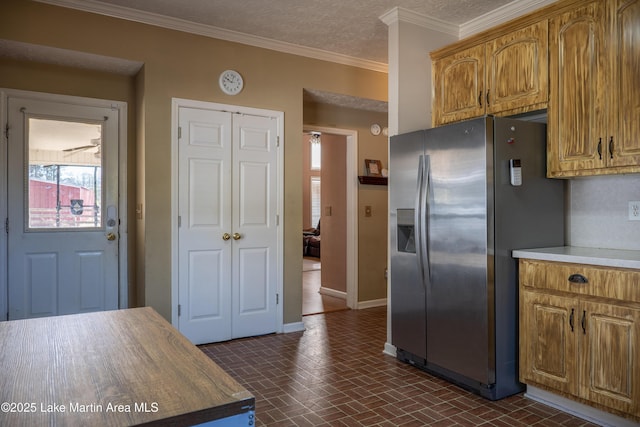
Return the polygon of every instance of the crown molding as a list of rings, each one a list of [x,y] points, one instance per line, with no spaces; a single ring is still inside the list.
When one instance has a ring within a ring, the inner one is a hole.
[[[34,0],[38,2],[112,17],[174,30],[247,45],[320,60],[386,73],[388,72],[388,64],[353,57],[320,49],[312,48],[243,33],[203,24],[196,23],[149,12],[145,12],[126,7],[107,4],[92,0]]]
[[[459,25],[424,15],[399,7],[395,7],[386,12],[379,17],[380,20],[388,26],[400,22],[406,22],[442,33],[448,34],[459,38]]]
[[[432,30],[451,35],[461,39],[477,33],[491,28],[505,22],[541,8],[548,5],[556,2],[558,0],[521,0],[514,1],[469,21],[459,25],[420,14],[400,7],[396,7],[382,14],[379,18],[382,22],[389,26],[398,22],[408,22]]]
[[[519,1],[514,1],[460,25],[460,37],[461,39],[491,28],[515,18],[519,17],[533,11],[553,3],[557,2],[557,0],[523,0]]]

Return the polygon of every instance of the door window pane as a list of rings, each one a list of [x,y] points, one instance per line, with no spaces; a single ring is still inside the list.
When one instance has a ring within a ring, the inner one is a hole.
[[[27,170],[28,190],[26,214],[29,230],[55,229],[102,228],[102,139],[102,123],[92,123],[65,121],[29,117],[28,122],[28,131],[27,150],[28,166]]]

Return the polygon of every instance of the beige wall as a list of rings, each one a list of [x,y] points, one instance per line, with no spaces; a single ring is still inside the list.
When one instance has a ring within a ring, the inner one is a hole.
[[[347,289],[346,282],[347,271],[346,267],[347,203],[346,197],[347,189],[347,158],[346,154],[347,142],[345,136],[323,133],[322,138],[321,209],[321,259],[322,263],[321,276],[322,287],[331,289],[346,293]]]
[[[129,178],[137,181],[129,184],[137,189],[137,196],[129,205],[143,204],[143,218],[137,221],[136,248],[138,271],[137,280],[139,303],[152,306],[168,320],[177,302],[171,300],[171,175],[171,98],[176,97],[283,111],[285,115],[284,164],[284,323],[298,322],[301,318],[301,180],[302,95],[304,87],[385,101],[387,97],[387,78],[385,74],[223,41],[25,0],[4,0],[0,23],[0,39],[5,39],[142,62],[144,67],[135,79],[135,90],[129,111],[137,112],[137,128],[133,131],[137,156],[137,169],[130,165]],[[0,86],[27,88],[31,90],[78,92],[72,79],[68,88],[57,89],[63,82],[63,76],[55,76],[42,82],[35,81],[33,75],[18,72],[0,80]],[[217,76],[228,67],[238,70],[245,78],[245,90],[235,97],[226,96],[217,88]],[[46,68],[33,64],[38,74],[50,75]],[[91,96],[106,97],[97,87]],[[130,220],[134,223],[135,212],[130,212]],[[368,275],[361,271],[361,281]],[[106,98],[115,98],[107,92]]]

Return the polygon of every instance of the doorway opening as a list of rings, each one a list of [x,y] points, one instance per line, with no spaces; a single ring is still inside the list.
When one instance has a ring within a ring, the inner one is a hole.
[[[302,316],[347,309],[356,307],[357,295],[357,244],[356,240],[357,220],[357,199],[356,132],[342,129],[317,127],[309,125],[303,128],[303,229]]]

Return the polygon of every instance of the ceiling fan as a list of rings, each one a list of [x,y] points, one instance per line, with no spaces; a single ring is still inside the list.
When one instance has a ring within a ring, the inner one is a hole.
[[[86,145],[75,147],[64,149],[61,151],[68,153],[68,155],[74,154],[80,152],[91,149],[96,148],[95,156],[100,158],[101,152],[101,138],[100,137],[96,138],[92,138],[90,141],[91,145]]]

